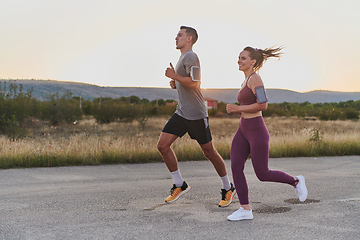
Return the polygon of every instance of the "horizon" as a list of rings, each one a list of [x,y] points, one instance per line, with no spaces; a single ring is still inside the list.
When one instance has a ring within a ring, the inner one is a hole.
[[[170,89],[170,87],[142,86],[106,86],[90,83],[85,82],[81,82],[65,80],[44,79],[0,79],[0,82],[3,81],[49,81],[66,83],[73,84],[82,84],[91,85],[99,87],[118,88],[155,88],[166,89]],[[267,89],[282,90],[286,91],[290,91],[300,93],[306,93],[318,91],[329,92],[350,93],[359,93],[360,91],[340,91],[321,89],[316,89],[302,92],[290,89],[278,88],[264,88]],[[235,90],[240,88],[201,88],[201,90],[225,90],[229,89],[230,90]]]

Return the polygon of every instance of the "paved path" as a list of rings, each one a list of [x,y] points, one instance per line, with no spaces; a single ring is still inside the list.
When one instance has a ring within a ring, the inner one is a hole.
[[[221,183],[210,163],[206,161],[188,162],[181,162],[180,166],[183,176],[193,189],[173,204],[164,204],[164,198],[168,195],[172,183],[164,163],[102,166],[22,169],[0,170],[0,239],[187,239],[348,239],[360,239],[360,156],[344,157],[270,159],[270,168],[284,171],[292,175],[304,174],[310,195],[305,203],[300,204],[292,187],[284,184],[260,182],[255,176],[250,161],[246,165],[246,173],[250,190],[250,200],[254,213],[254,220],[229,223],[225,218],[240,207],[237,199],[227,208],[222,209],[217,206],[220,199]],[[226,160],[226,163],[230,174],[230,161]]]

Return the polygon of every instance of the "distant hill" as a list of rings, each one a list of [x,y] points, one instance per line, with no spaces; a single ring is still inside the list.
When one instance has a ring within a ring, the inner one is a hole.
[[[100,97],[108,97],[117,98],[123,96],[128,97],[134,95],[141,98],[145,98],[151,101],[157,99],[171,99],[178,100],[177,91],[169,88],[126,87],[101,87],[101,86],[84,83],[64,81],[46,80],[26,80],[20,79],[13,81],[17,84],[22,84],[25,90],[33,88],[33,96],[41,100],[42,100],[45,95],[58,92],[61,93],[67,90],[73,93],[73,96],[80,96],[85,99],[92,99]],[[266,89],[269,101],[269,103],[296,102],[302,103],[307,101],[311,103],[338,102],[352,100],[360,100],[360,92],[342,92],[318,90],[303,93],[289,90],[279,89]],[[239,89],[202,89],[203,95],[226,103],[233,103],[237,101],[236,97]],[[0,82],[7,82],[10,80],[1,79]]]

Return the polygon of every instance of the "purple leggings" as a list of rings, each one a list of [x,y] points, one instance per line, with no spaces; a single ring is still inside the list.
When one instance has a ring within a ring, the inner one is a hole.
[[[295,184],[295,178],[281,171],[273,171],[268,169],[269,151],[269,133],[261,116],[248,119],[241,118],[240,120],[239,127],[232,141],[230,157],[231,159],[231,166],[233,178],[238,197],[241,205],[249,204],[248,195],[248,187],[244,172],[245,163],[251,153],[251,161],[256,175],[260,181],[267,181],[291,184],[291,185]]]

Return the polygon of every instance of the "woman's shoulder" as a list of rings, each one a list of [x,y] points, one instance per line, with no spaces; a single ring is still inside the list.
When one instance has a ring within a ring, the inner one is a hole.
[[[258,86],[264,85],[260,75],[256,73],[254,73],[250,78],[248,81],[248,84],[247,84],[249,88],[254,88]]]

